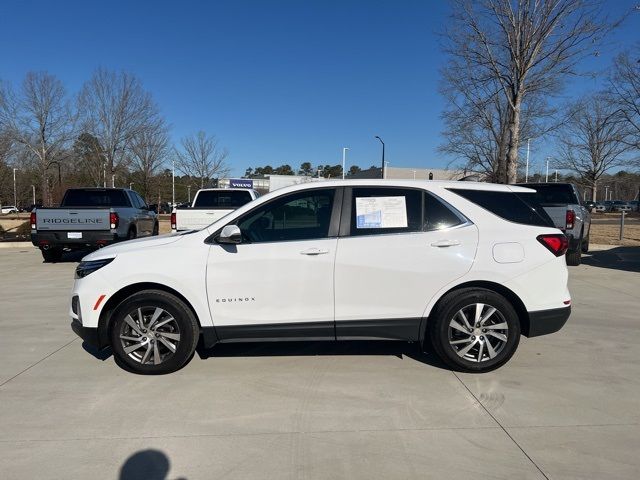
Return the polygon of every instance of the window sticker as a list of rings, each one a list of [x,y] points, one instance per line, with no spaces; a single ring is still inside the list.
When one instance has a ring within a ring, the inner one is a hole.
[[[390,196],[386,197],[356,197],[356,228],[360,229],[383,228],[406,228],[408,225],[407,217],[406,200],[406,196]]]

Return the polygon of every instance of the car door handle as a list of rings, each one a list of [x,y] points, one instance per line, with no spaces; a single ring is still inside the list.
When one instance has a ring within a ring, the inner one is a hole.
[[[431,246],[436,247],[441,247],[439,248],[447,247],[456,246],[460,245],[460,241],[456,240],[442,240],[435,242],[431,243]]]
[[[329,253],[329,250],[325,249],[315,248],[309,248],[309,249],[301,251],[300,253],[304,255],[318,255],[325,254]]]

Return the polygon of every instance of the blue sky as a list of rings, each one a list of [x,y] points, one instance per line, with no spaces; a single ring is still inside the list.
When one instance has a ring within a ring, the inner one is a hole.
[[[139,76],[160,106],[171,126],[174,140],[201,129],[216,134],[229,151],[234,175],[242,174],[247,166],[291,164],[296,169],[304,160],[315,164],[339,164],[343,145],[349,147],[348,163],[367,167],[380,161],[380,146],[374,136],[379,135],[386,141],[389,165],[434,168],[445,166],[449,160],[438,154],[443,100],[438,93],[439,69],[444,59],[440,53],[438,33],[446,22],[449,5],[444,1],[222,1],[216,2],[194,1],[54,1],[4,0],[0,6],[0,79],[17,84],[28,70],[45,70],[58,76],[73,94],[97,67],[128,70]],[[588,68],[604,70],[616,50],[640,40],[640,14],[633,15],[598,58],[590,59]],[[597,80],[579,79],[572,82],[566,96],[575,96],[597,86]],[[638,2],[611,0],[607,9],[616,14]],[[532,144],[532,161],[548,152]]]

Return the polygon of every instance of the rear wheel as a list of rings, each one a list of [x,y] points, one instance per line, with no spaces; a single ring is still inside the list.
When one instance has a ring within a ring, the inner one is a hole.
[[[136,238],[137,236],[136,229],[133,227],[131,227],[128,232],[127,235],[127,240],[131,240]]]
[[[159,224],[156,222],[154,225],[152,233],[153,236],[157,236],[159,233]]]
[[[566,262],[568,266],[577,266],[581,264],[581,260],[582,246],[579,246],[577,250],[575,251],[567,251],[566,256]]]
[[[50,248],[46,250],[42,249],[41,251],[45,263],[54,262],[59,262],[62,258],[63,253],[63,249],[58,247]]]
[[[443,298],[439,303],[429,321],[429,334],[431,343],[435,351],[446,364],[456,370],[481,373],[498,368],[508,361],[516,351],[520,337],[520,324],[516,311],[506,298],[493,291],[479,288],[469,288],[452,292]]]
[[[589,249],[589,235],[587,235],[587,237],[583,239],[581,247],[581,252],[584,253],[588,253]]]
[[[112,318],[111,337],[111,346],[118,363],[130,371],[142,374],[164,374],[178,370],[188,362],[194,353],[199,335],[199,328],[195,316],[188,306],[178,298],[166,292],[155,290],[146,290],[130,296],[117,307]]]

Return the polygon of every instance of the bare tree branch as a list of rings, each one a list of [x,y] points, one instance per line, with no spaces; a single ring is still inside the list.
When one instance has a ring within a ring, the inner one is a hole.
[[[181,149],[175,149],[176,164],[178,168],[183,174],[200,179],[202,189],[209,184],[214,178],[227,175],[229,170],[226,160],[228,153],[227,148],[220,149],[218,145],[218,141],[214,135],[208,135],[200,130],[197,134],[184,137],[181,141]]]

